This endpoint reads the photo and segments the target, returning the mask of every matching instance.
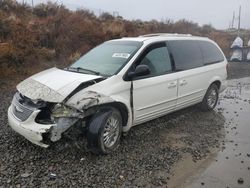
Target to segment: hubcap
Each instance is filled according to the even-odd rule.
[[[113,115],[110,117],[109,117],[107,121],[104,129],[103,138],[104,143],[105,147],[108,147],[109,148],[113,146],[117,141],[119,134],[119,122],[118,118]]]
[[[211,91],[208,97],[207,102],[207,103],[210,108],[214,108],[215,105],[217,101],[217,93],[215,89],[211,90]]]

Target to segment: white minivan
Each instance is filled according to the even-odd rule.
[[[134,126],[165,115],[171,112],[199,103],[202,110],[211,110],[216,106],[218,99],[218,94],[226,88],[227,68],[227,61],[218,45],[210,39],[188,35],[168,34],[152,34],[131,38],[125,38],[107,41],[91,50],[70,66],[64,69],[52,68],[30,77],[17,85],[17,91],[8,110],[9,125],[17,132],[33,143],[47,148],[51,142],[56,142],[67,132],[79,124],[84,125],[89,149],[94,153],[103,154],[111,152],[118,146],[122,132],[127,132]]]

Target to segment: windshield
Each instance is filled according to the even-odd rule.
[[[70,69],[74,69],[78,71],[89,73],[93,73],[102,75],[109,76],[116,74],[117,72],[121,70],[137,51],[142,45],[142,42],[130,41],[108,41],[96,47],[83,56],[69,67]]]

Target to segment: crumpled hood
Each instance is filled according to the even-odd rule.
[[[49,69],[34,75],[23,81],[19,84],[17,85],[17,89],[20,93],[33,100],[42,100],[50,102],[61,102],[75,89],[82,83],[101,78],[101,76],[97,76],[93,75],[77,73],[73,72],[66,71],[55,68],[50,68],[52,69]]]

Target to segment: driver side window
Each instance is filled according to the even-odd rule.
[[[171,72],[172,70],[171,62],[167,48],[165,43],[156,43],[158,44],[154,44],[147,49],[146,50],[143,54],[141,58],[139,60],[139,65],[146,65],[148,66],[150,70],[150,75],[148,76],[154,76],[161,75],[168,72]]]

